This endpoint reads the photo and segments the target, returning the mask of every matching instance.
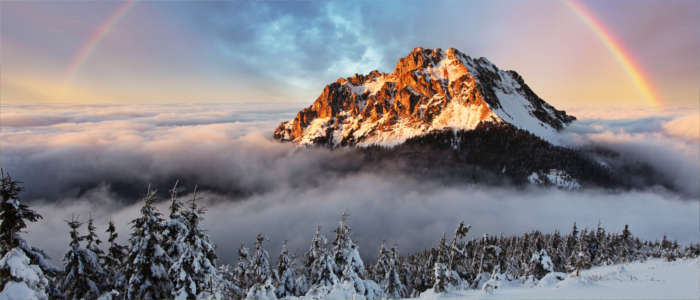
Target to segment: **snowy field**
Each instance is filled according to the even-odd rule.
[[[454,291],[447,294],[438,295],[429,291],[422,293],[420,299],[700,299],[700,270],[697,257],[694,259],[683,259],[672,262],[667,262],[662,259],[651,259],[644,262],[636,262],[627,264],[596,267],[581,272],[580,277],[570,276],[563,273],[551,273],[536,284],[509,283],[505,282],[498,288],[491,292],[480,290]],[[557,280],[558,275],[565,280]]]

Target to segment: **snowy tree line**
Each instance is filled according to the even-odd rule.
[[[20,235],[29,222],[36,222],[42,217],[20,201],[21,185],[2,173],[0,216],[0,299],[270,299],[302,297],[306,298],[367,299],[415,297],[428,290],[439,293],[455,289],[498,289],[502,281],[535,283],[550,273],[559,272],[577,276],[579,271],[591,267],[657,258],[672,260],[684,257],[697,257],[700,252],[700,244],[683,246],[664,237],[662,241],[644,241],[632,235],[627,225],[621,232],[607,232],[600,224],[594,229],[579,229],[575,224],[569,233],[544,233],[537,231],[511,236],[487,236],[469,239],[470,226],[460,222],[454,234],[442,236],[435,247],[403,256],[396,245],[389,247],[382,242],[374,264],[365,264],[351,235],[351,229],[347,223],[347,214],[343,213],[330,241],[318,225],[307,251],[298,257],[289,253],[285,241],[275,264],[266,248],[264,235],[258,234],[252,249],[242,243],[237,252],[237,264],[218,264],[214,245],[200,226],[205,211],[197,205],[196,187],[190,202],[182,203],[177,196],[177,182],[170,193],[168,216],[164,217],[153,205],[157,200],[155,191],[149,187],[138,217],[130,222],[131,230],[128,245],[119,245],[115,224],[110,220],[106,226],[107,240],[104,244],[97,236],[95,222],[90,216],[84,224],[76,215],[66,222],[69,240],[62,269],[51,265],[43,251],[29,245]]]

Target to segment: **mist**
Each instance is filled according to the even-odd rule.
[[[2,148],[0,165],[27,188],[21,197],[45,217],[31,226],[26,236],[31,243],[44,249],[57,261],[67,249],[68,229],[63,221],[75,214],[85,221],[91,215],[102,232],[110,218],[116,222],[123,244],[128,236],[130,220],[137,215],[147,184],[153,184],[161,193],[160,211],[166,213],[168,204],[164,196],[175,181],[180,179],[182,201],[189,201],[194,184],[200,187],[199,204],[208,209],[203,226],[209,232],[221,261],[232,262],[241,243],[252,244],[256,235],[261,232],[268,237],[271,254],[274,258],[283,240],[288,240],[290,249],[300,256],[307,249],[316,225],[321,225],[329,239],[342,211],[350,213],[349,223],[364,257],[372,261],[382,240],[397,244],[403,254],[435,245],[443,232],[451,234],[461,219],[473,225],[471,238],[487,234],[515,234],[533,230],[568,231],[573,222],[590,229],[600,221],[608,230],[619,231],[628,223],[634,234],[646,239],[659,239],[665,234],[684,243],[698,241],[700,157],[698,153],[697,112],[678,111],[646,116],[579,120],[562,133],[571,147],[604,147],[615,151],[627,159],[647,162],[657,171],[671,180],[674,190],[653,186],[624,191],[591,189],[571,191],[540,187],[485,186],[445,182],[444,178],[417,178],[397,172],[373,172],[360,167],[361,161],[352,151],[297,147],[271,140],[271,132],[280,121],[292,118],[300,105],[199,104],[195,105],[108,105],[76,106],[44,105],[2,106],[0,141]]]

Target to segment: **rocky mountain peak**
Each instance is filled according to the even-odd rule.
[[[375,70],[366,75],[356,74],[327,85],[312,105],[300,111],[294,119],[283,123],[275,130],[274,136],[283,141],[290,141],[300,144],[321,144],[334,147],[353,145],[361,146],[377,144],[390,146],[402,143],[409,138],[422,135],[435,130],[458,129],[466,130],[473,129],[482,122],[502,122],[530,132],[548,141],[556,143],[556,132],[575,118],[552,107],[535,94],[515,71],[503,71],[484,58],[473,59],[453,47],[447,50],[418,47],[399,60],[393,72],[387,74]]]

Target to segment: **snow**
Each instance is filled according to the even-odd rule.
[[[547,180],[552,184],[558,187],[570,190],[575,190],[582,188],[579,182],[564,171],[555,169],[550,169],[546,176]]]
[[[309,145],[314,143],[314,140],[320,137],[324,137],[326,134],[326,130],[328,122],[331,118],[316,118],[308,125],[304,131],[304,134],[300,138],[299,143],[303,145]]]
[[[30,261],[28,257],[18,248],[12,248],[3,258],[0,262],[0,266],[4,267],[5,266],[9,267],[10,272],[10,276],[27,282],[37,282],[41,279],[39,273],[41,272],[36,265],[30,265]]]
[[[500,102],[501,108],[494,109],[495,114],[499,116],[504,121],[520,129],[525,130],[555,145],[561,145],[560,136],[556,129],[542,122],[530,113],[535,110],[529,101],[523,96],[517,93],[507,93],[502,90],[497,89],[495,93]],[[503,77],[511,77],[508,75],[500,74]]]
[[[0,262],[0,270],[5,274],[9,274],[10,278],[6,283],[2,291],[0,291],[0,300],[46,299],[47,297],[44,292],[48,282],[38,265],[34,265],[30,264],[30,260],[21,248],[13,248],[4,255]]]
[[[5,287],[0,294],[0,300],[37,300],[42,298],[38,298],[34,290],[30,289],[24,282],[9,281],[5,286]]]
[[[569,174],[562,170],[554,169],[550,169],[547,173],[539,172],[534,172],[530,174],[527,178],[530,184],[540,185],[544,185],[548,184],[567,190],[576,190],[581,188],[581,184],[575,179],[570,176]]]
[[[543,184],[544,182],[540,178],[537,172],[533,172],[532,174],[527,177],[528,181],[532,184]]]
[[[420,299],[697,299],[700,281],[700,272],[698,272],[698,258],[667,262],[662,259],[652,259],[645,262],[637,262],[620,265],[603,266],[581,271],[580,276],[576,278],[573,274],[557,273],[550,273],[541,279],[537,285],[531,287],[527,287],[520,284],[502,284],[496,289],[486,292],[482,290],[451,290],[444,294],[436,294],[431,289],[421,294]]]
[[[487,106],[472,105],[460,103],[454,98],[443,110],[439,116],[433,120],[431,128],[427,131],[434,129],[452,128],[457,129],[475,129],[479,123],[484,120],[498,121],[500,118],[492,113]],[[486,117],[482,118],[483,113],[486,112]]]

